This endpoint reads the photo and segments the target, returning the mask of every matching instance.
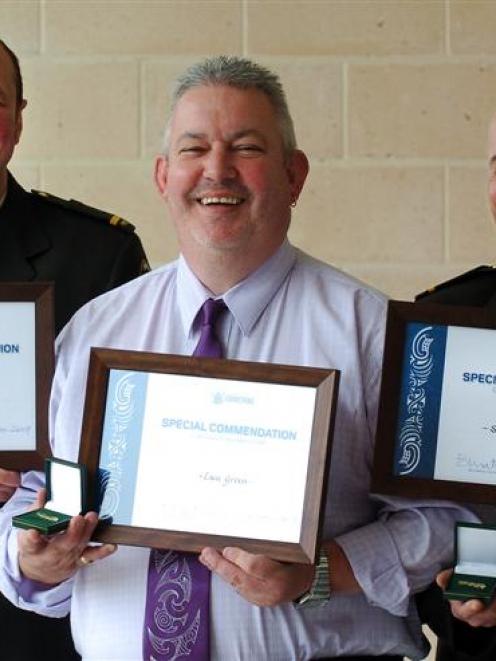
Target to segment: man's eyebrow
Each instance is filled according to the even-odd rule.
[[[489,159],[489,166],[490,168],[493,167],[496,162],[496,154]]]
[[[265,142],[266,140],[265,136],[258,130],[254,128],[250,128],[237,131],[227,136],[230,141],[240,139],[245,137],[254,136],[259,138]],[[191,131],[186,131],[177,138],[177,142],[181,142],[182,140],[193,139],[204,139],[208,136],[204,133]]]
[[[247,129],[243,129],[232,134],[230,137],[231,140],[235,140],[240,139],[246,137],[254,136],[260,138],[265,142],[266,140],[265,136],[258,130],[254,128],[249,128]]]
[[[189,132],[185,132],[178,137],[177,142],[179,142],[185,139],[204,139],[207,135],[203,133],[191,132],[187,131]]]

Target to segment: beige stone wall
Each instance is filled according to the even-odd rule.
[[[251,56],[279,72],[286,87],[300,143],[311,159],[311,175],[295,213],[291,233],[293,240],[308,251],[363,278],[396,297],[409,298],[417,291],[479,263],[496,261],[496,230],[491,225],[485,195],[486,125],[496,105],[496,2],[492,0],[127,0],[0,0],[0,35],[19,53],[24,73],[28,105],[23,139],[12,168],[22,183],[118,212],[136,224],[154,266],[174,257],[177,248],[163,206],[151,183],[153,156],[159,149],[169,81],[186,65],[206,55],[229,53]]]

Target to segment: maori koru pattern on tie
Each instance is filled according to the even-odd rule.
[[[164,659],[173,661],[182,657],[200,660],[208,659],[208,610],[202,611],[202,599],[209,596],[209,584],[200,576],[195,576],[196,565],[200,563],[191,564],[187,555],[182,553],[152,549],[149,569],[147,603],[154,603],[154,610],[147,622],[144,640],[144,660],[149,661],[158,661]],[[193,591],[193,581],[195,581],[195,588]],[[202,621],[204,617],[207,621]]]
[[[143,657],[145,661],[174,661],[183,657],[188,657],[188,661],[209,661],[209,618],[210,572],[194,555],[151,549],[149,564],[143,642]],[[227,307],[222,299],[206,299],[198,314],[201,328],[199,341],[193,355],[197,356],[221,358],[222,354],[222,347],[215,329],[219,316]]]

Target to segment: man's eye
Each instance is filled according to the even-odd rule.
[[[205,149],[204,147],[198,145],[196,146],[192,146],[184,147],[180,148],[179,153],[201,153],[206,150]]]
[[[234,146],[234,150],[238,152],[249,153],[250,153],[254,154],[263,152],[263,148],[258,145],[254,144],[240,144]]]

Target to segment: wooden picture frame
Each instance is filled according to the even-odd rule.
[[[45,458],[51,455],[48,434],[48,406],[54,367],[54,314],[53,287],[52,283],[32,282],[12,283],[0,283],[0,374],[3,381],[0,385],[0,467],[11,470],[43,469]]]
[[[378,493],[417,498],[431,498],[478,503],[494,503],[496,496],[496,314],[487,309],[426,303],[389,301],[382,380],[371,491]]]
[[[339,371],[131,351],[91,348],[79,461],[88,468],[89,494],[98,494],[91,506],[112,524],[99,527],[94,538],[99,541],[198,552],[207,545],[222,548],[231,544],[284,561],[314,563],[318,547],[325,496],[339,377]],[[280,498],[289,488],[290,496],[283,503]],[[280,401],[290,403],[279,411]]]

